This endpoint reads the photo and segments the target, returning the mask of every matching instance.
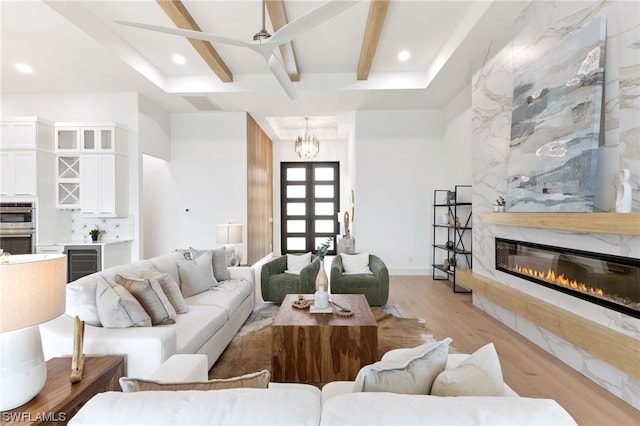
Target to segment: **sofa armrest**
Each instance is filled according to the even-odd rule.
[[[122,328],[118,329],[99,327],[85,324],[83,344],[83,351],[87,356],[96,355],[125,355],[125,374],[131,377],[143,378],[148,376],[165,361],[177,351],[177,341],[175,329],[169,326],[140,327]],[[39,325],[45,359],[62,356],[70,356],[73,351],[73,319],[66,314]]]
[[[241,266],[237,267],[230,267],[228,268],[231,279],[239,279],[243,278],[247,280],[252,283],[255,283],[255,273],[253,268],[249,266]]]
[[[153,380],[165,382],[183,382],[204,381],[208,380],[208,362],[206,354],[175,354],[166,361],[147,378]]]
[[[337,283],[342,276],[343,272],[343,268],[342,259],[339,254],[333,258],[330,271],[330,283]]]

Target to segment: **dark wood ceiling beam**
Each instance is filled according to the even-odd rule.
[[[233,82],[233,75],[228,67],[211,44],[210,42],[188,38],[188,40],[203,59],[219,78],[223,82]],[[179,28],[197,31],[202,31],[201,29],[180,0],[156,0],[163,10],[174,23]]]
[[[370,6],[363,42],[361,50],[357,72],[357,80],[367,80],[370,72],[383,26],[390,1],[391,0],[372,0]]]
[[[272,25],[274,32],[278,30],[289,22],[286,11],[284,0],[266,0],[266,6]],[[295,82],[300,81],[300,75],[294,48],[293,42],[280,45],[280,52],[286,69],[290,79]]]

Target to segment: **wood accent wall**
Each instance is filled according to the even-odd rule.
[[[493,280],[475,273],[470,270],[456,271],[457,278],[461,284],[484,296],[510,311],[538,325],[635,378],[640,380],[640,345],[637,339],[607,327],[554,305],[529,295],[519,290],[499,283]]]
[[[251,116],[247,113],[247,253],[246,260],[248,264],[252,265],[273,251],[273,159],[272,142]]]

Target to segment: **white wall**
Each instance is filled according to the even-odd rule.
[[[457,165],[445,155],[441,110],[408,110],[403,111],[361,111],[356,113],[355,137],[356,151],[354,185],[356,189],[355,215],[356,245],[357,252],[370,252],[378,255],[386,262],[391,274],[429,274],[431,270],[431,236],[433,189],[448,188],[457,183],[450,178],[447,172]]]
[[[146,227],[145,257],[160,255],[179,248],[212,248],[220,246],[215,242],[215,225],[234,221],[243,224],[243,243],[237,247],[245,255],[247,209],[246,190],[247,180],[246,113],[205,113],[171,114],[171,159],[167,162],[150,158],[144,158],[145,176],[145,221],[153,224]]]

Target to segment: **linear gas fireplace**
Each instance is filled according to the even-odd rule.
[[[640,260],[626,257],[615,256],[519,241],[496,238],[496,269],[525,279],[530,281],[629,315],[640,319]]]

